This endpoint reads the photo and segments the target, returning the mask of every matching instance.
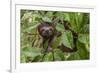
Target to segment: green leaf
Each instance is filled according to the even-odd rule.
[[[80,33],[89,33],[90,32],[89,29],[89,24],[83,24],[83,25],[80,30]]]
[[[70,21],[69,14],[70,13],[64,13],[64,20],[69,21]]]
[[[21,55],[21,63],[25,63],[26,61],[26,59],[24,55]]]
[[[57,37],[52,46],[54,49],[58,47],[61,43],[61,37]]]
[[[69,31],[67,31],[63,33],[62,36],[62,42],[66,47],[73,48],[73,36],[71,32]]]
[[[66,59],[69,60],[80,60],[80,55],[76,52],[77,53],[73,53]]]
[[[25,47],[27,48],[22,48],[21,55],[25,56],[26,59],[22,58],[24,57],[20,58],[23,59],[27,61],[31,61],[30,60],[32,61],[36,56],[41,55],[41,52],[39,48],[31,48]]]
[[[50,52],[46,54],[44,58],[44,61],[53,61],[53,56],[52,52]]]
[[[59,24],[59,22],[56,26],[56,29],[59,31],[64,31],[65,29],[63,24]]]
[[[30,26],[23,31],[29,32],[34,29],[36,29],[39,24],[40,23]]]
[[[90,57],[90,52],[88,51],[87,50],[84,43],[82,43],[78,41],[78,47],[77,45],[79,56],[80,54],[80,59],[82,60],[91,58]]]
[[[78,44],[77,48],[78,48],[77,52],[71,53],[69,57],[68,56],[67,60],[88,60],[90,56],[88,51],[86,49],[84,44],[79,42],[78,40],[78,43],[77,46]]]
[[[53,17],[53,12],[51,11],[49,12],[47,12],[46,16],[51,17]]]
[[[65,60],[64,55],[64,53],[59,49],[54,49],[54,55],[55,61],[61,61]]]
[[[89,43],[89,34],[79,34],[78,39],[81,43],[85,43],[83,44]]]
[[[90,58],[90,54],[89,51],[86,50],[85,44],[78,41],[77,44],[78,45],[77,48],[78,48],[77,52],[71,54],[67,59],[68,60],[88,60]]]
[[[82,43],[83,43],[83,46],[84,44],[86,49],[89,53],[90,46],[89,35],[90,34],[79,34],[78,41]]]
[[[33,62],[40,62],[42,57],[39,55],[35,57],[32,61]]]
[[[52,22],[51,18],[47,17],[43,17],[42,20],[48,22]]]

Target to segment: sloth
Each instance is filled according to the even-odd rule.
[[[43,47],[44,49],[44,45],[47,40],[48,40],[48,45],[47,50],[48,52],[52,51],[52,48],[51,47],[57,36],[58,38],[61,34],[61,32],[58,32],[52,24],[53,23],[45,22],[41,24],[38,26],[38,31],[41,37],[42,37],[43,43],[42,41]]]
[[[42,23],[38,26],[38,30],[39,34],[42,38],[43,42],[42,41],[43,47],[44,49],[44,45],[47,40],[48,40],[48,45],[46,49],[46,52],[52,52],[53,50],[51,46],[52,46],[54,41],[55,41],[57,37],[61,36],[62,33],[56,30],[55,25],[56,24],[48,22],[44,22]],[[76,42],[76,41],[78,37],[77,33],[73,31],[73,30],[69,28],[69,24],[71,24],[67,21],[63,21],[64,26],[66,30],[70,30],[72,33],[74,37],[73,36],[74,41],[73,44],[74,42],[74,47],[73,48],[69,48],[63,45],[64,44],[58,45],[58,48],[62,50],[64,52],[76,52],[77,51]],[[59,22],[60,22],[60,21],[59,20]]]

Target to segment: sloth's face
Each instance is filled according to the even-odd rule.
[[[41,28],[41,34],[43,37],[47,37],[48,38],[52,36],[53,34],[53,28],[49,26],[50,27],[45,27],[47,26]]]
[[[39,26],[38,29],[40,35],[44,38],[48,38],[54,35],[54,29],[51,25],[47,24],[43,24]]]

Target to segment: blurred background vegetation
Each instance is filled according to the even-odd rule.
[[[29,10],[22,10],[20,11],[21,15],[20,17],[21,23],[20,22],[21,29],[20,33],[22,34],[20,36],[21,40],[20,57],[21,63],[25,63],[40,62],[43,55],[43,53],[41,51],[43,50],[43,46],[42,48],[41,43],[42,41],[39,35],[37,30],[37,26],[42,22],[44,21],[51,22],[52,22],[53,15],[54,16],[55,16],[61,20],[69,21],[71,24],[70,23],[71,29],[72,29],[76,32],[78,33],[77,47],[78,51],[73,53],[62,52],[59,48],[58,50],[57,47],[61,42],[65,44],[65,46],[70,47],[68,48],[72,48],[73,46],[73,36],[71,31],[68,31],[64,32],[63,31],[64,31],[64,26],[62,24],[58,23],[57,24],[56,29],[63,32],[63,36],[62,34],[62,37],[58,38],[57,39],[54,44],[53,48],[54,52],[55,61],[62,61],[79,60],[88,60],[90,58],[89,54],[90,56],[90,51],[89,47],[90,49],[89,32],[89,28],[90,20],[89,22],[90,15],[89,13],[73,12],[62,12],[58,11],[60,12],[54,11],[45,11]],[[54,60],[53,59],[53,55],[51,52],[49,53],[45,56],[43,60],[45,62]]]

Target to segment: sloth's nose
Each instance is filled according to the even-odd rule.
[[[52,35],[52,32],[49,30],[46,31],[46,32],[48,36]]]
[[[48,34],[52,32],[48,30],[45,32],[48,33]]]

